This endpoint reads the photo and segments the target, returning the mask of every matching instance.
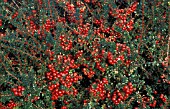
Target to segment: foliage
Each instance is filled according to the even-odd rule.
[[[169,98],[170,83],[169,74],[169,49],[170,43],[169,30],[169,11],[170,2],[167,0],[154,0],[138,0],[134,1],[128,0],[53,0],[16,0],[1,0],[0,3],[0,109],[36,109],[34,108],[49,109],[101,109],[144,108],[166,108],[170,107]]]

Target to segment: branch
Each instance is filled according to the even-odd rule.
[[[23,82],[18,79],[18,78],[8,71],[8,69],[6,68],[4,63],[2,63],[6,72],[8,73],[8,75],[16,79],[16,80],[21,83]]]
[[[144,25],[145,27],[144,22],[144,4],[145,0],[142,0],[142,30],[139,44],[138,45],[138,55],[140,52],[140,47],[142,43],[142,39],[144,35]]]
[[[33,56],[30,54],[15,48],[8,46],[7,46],[3,44],[0,45],[5,48],[14,50],[15,51],[19,52],[28,56],[34,59],[39,60],[41,59],[39,59],[35,56]]]
[[[18,9],[20,8],[16,3],[14,0],[12,0],[15,5],[16,5]]]
[[[168,25],[169,23],[169,27],[168,30],[169,28],[168,35],[168,41],[167,54],[167,59],[168,57],[167,61],[169,66],[169,56],[170,44],[170,35],[169,37],[170,33],[170,17],[169,15],[169,20]],[[170,5],[168,6],[169,8],[170,9]],[[170,10],[169,12],[170,15]]]

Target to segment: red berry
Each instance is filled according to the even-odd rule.
[[[124,86],[123,89],[123,91],[125,91],[129,89],[129,87],[128,86]]]
[[[111,96],[110,92],[108,93],[107,94],[107,98],[110,98]]]
[[[18,89],[22,89],[22,86],[18,86]]]
[[[48,64],[48,68],[50,69],[54,67],[53,66],[52,64]]]
[[[22,93],[20,92],[19,91],[18,96],[22,96]]]
[[[121,98],[118,98],[117,101],[120,102],[121,100]]]
[[[131,94],[133,92],[129,90],[126,91],[127,94]]]
[[[160,98],[163,99],[164,97],[163,93],[162,95],[161,93]]]
[[[122,95],[119,97],[122,101],[123,100],[123,96]]]
[[[117,94],[118,96],[122,96],[122,95],[119,91]]]
[[[17,91],[13,93],[15,94],[13,95],[18,96],[18,92]]]
[[[112,97],[112,101],[115,102],[116,100],[116,98],[114,97]]]
[[[154,93],[155,94],[159,93],[155,90]]]
[[[48,86],[48,88],[51,92],[53,89],[51,86]]]
[[[18,90],[16,88],[12,88],[11,90],[12,92],[16,92]]]
[[[23,91],[26,89],[23,87],[20,89]]]
[[[2,26],[2,20],[0,18],[0,26]]]
[[[161,99],[163,100],[161,101],[166,102],[166,98],[165,97]]]
[[[133,92],[133,88],[131,88],[129,90],[131,94]]]
[[[129,87],[133,85],[132,84],[130,81],[128,84]]]
[[[67,109],[67,107],[66,106],[62,106],[61,109]]]

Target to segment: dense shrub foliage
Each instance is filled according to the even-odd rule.
[[[170,41],[169,33],[170,23],[170,2],[167,0],[1,0],[0,3],[0,109],[130,109],[157,108],[168,109],[170,106],[169,98],[170,92],[170,81],[169,74],[170,69],[168,66],[170,63],[169,57]]]

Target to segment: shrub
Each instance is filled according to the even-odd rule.
[[[0,67],[0,109],[34,109],[38,108],[53,109],[109,109],[113,108],[118,109],[131,108],[135,109],[140,108],[169,108],[169,92],[170,88],[169,71],[169,47],[170,43],[169,30],[169,9],[170,3],[166,0],[161,1],[143,0],[138,0],[134,1],[128,0],[58,0],[16,0],[5,0],[0,2],[0,34]]]

